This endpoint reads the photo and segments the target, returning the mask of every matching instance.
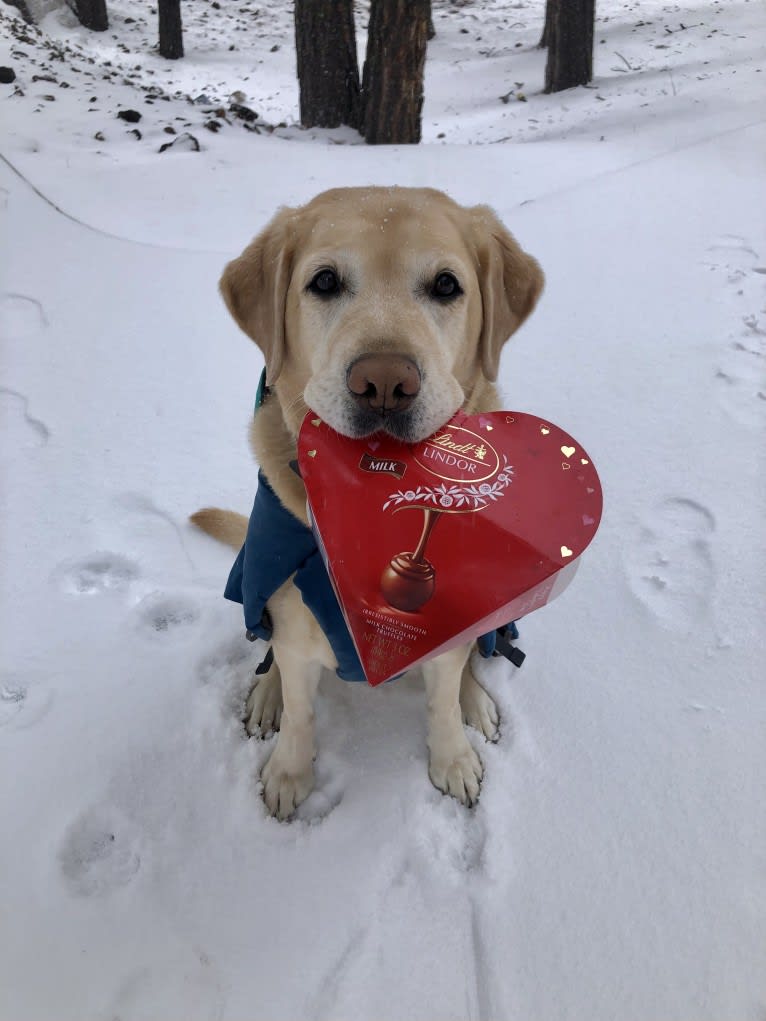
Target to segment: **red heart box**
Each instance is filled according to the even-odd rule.
[[[338,434],[311,412],[306,416],[299,435],[299,462],[315,533],[368,681],[374,686],[437,654],[519,618],[554,599],[571,580],[578,558],[594,537],[603,510],[599,477],[585,449],[555,425],[520,412],[494,412],[468,416],[460,412],[424,442],[408,445],[382,433],[357,440]]]

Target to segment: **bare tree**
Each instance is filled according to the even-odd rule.
[[[545,16],[544,29],[537,47],[543,48],[548,47],[552,29],[551,25],[556,4],[556,0],[546,0],[545,7]]]
[[[548,6],[553,8],[547,41],[548,51],[545,79],[545,92],[549,93],[588,83],[592,77],[595,0],[548,0]]]
[[[363,132],[367,142],[373,144],[404,144],[420,142],[424,73],[431,0],[371,0],[367,53],[364,67],[362,92],[364,105]]]
[[[26,0],[6,0],[7,3],[17,9],[23,20],[29,24],[33,24],[34,22],[28,7]]]
[[[343,123],[356,128],[360,127],[360,89],[353,10],[353,0],[295,0],[295,28],[298,76],[300,93],[300,117],[303,126],[335,127]]]
[[[73,4],[72,8],[78,19],[83,26],[95,31],[104,31],[108,29],[109,25],[106,4],[106,0],[73,0]]]
[[[158,0],[159,30],[159,49],[160,55],[168,59],[178,59],[184,56],[180,0]]]

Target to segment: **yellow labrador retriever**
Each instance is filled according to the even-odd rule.
[[[296,459],[296,434],[309,407],[338,432],[358,438],[382,429],[410,443],[425,439],[461,408],[470,413],[497,409],[496,379],[502,345],[532,311],[543,287],[543,272],[487,207],[463,208],[435,189],[362,187],[326,191],[301,208],[283,208],[237,259],[227,264],[219,286],[233,318],[263,352],[271,395],[254,419],[250,435],[253,453],[284,507],[306,524],[306,490],[289,464]],[[280,728],[276,746],[262,772],[263,796],[271,813],[287,819],[313,789],[314,702],[321,669],[336,667],[332,648],[290,580],[268,602],[273,625],[274,665],[258,682],[248,701],[248,731],[265,733]],[[492,700],[471,674],[468,644],[436,657],[423,666],[428,710],[429,776],[435,787],[469,805],[477,799],[484,768],[463,731],[465,721],[491,740],[497,736],[498,715]],[[238,549],[244,540],[247,518],[210,508],[193,516],[196,525]]]

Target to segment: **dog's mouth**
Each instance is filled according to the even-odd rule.
[[[406,354],[382,352],[362,354],[351,362],[346,371],[346,391],[351,403],[350,421],[355,436],[366,436],[378,431],[382,431],[410,443],[417,433],[419,397],[422,383],[422,370],[413,358]]]
[[[361,356],[352,362],[346,371],[343,389],[339,395],[337,378],[324,378],[321,373],[309,380],[303,394],[306,404],[329,425],[341,434],[356,439],[384,433],[406,444],[420,443],[445,424],[465,401],[465,394],[456,379],[448,378],[434,382],[434,373],[428,373],[411,358],[404,355],[377,354]]]
[[[382,431],[405,443],[413,443],[425,438],[423,434],[423,415],[415,408],[404,410],[377,411],[371,408],[355,408],[349,417],[347,434],[354,438],[363,438]],[[426,435],[430,434],[430,429]]]

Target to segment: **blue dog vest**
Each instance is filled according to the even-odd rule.
[[[274,630],[266,608],[267,600],[294,574],[294,583],[328,639],[338,662],[337,674],[346,681],[366,681],[365,676],[312,531],[282,505],[264,475],[259,471],[259,484],[248,526],[246,540],[231,570],[225,591],[225,598],[243,604],[246,628],[256,636],[269,641]]]

